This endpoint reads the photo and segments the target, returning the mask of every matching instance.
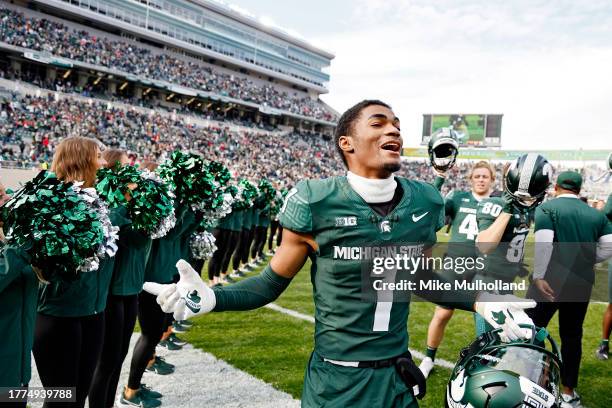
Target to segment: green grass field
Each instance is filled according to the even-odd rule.
[[[314,324],[268,309],[261,309],[250,312],[235,312],[213,313],[195,319],[197,324],[184,336],[193,345],[267,382],[299,399],[301,394],[304,370],[313,347]],[[612,362],[601,362],[595,359],[593,352],[601,337],[601,319],[606,305],[601,304],[591,304],[584,327],[583,354],[578,392],[582,395],[584,404],[588,407],[612,407]],[[474,336],[474,326],[472,313],[457,311],[447,328],[446,335],[436,357],[455,362],[460,349],[470,343]],[[313,316],[314,309],[310,279],[310,263],[307,263],[285,292],[276,302],[280,306]],[[409,320],[410,348],[424,351],[428,325],[434,310],[434,304],[422,302],[412,302]],[[428,392],[420,407],[443,408],[444,389],[450,373],[448,369],[436,367],[428,380]],[[555,316],[549,328],[555,339],[559,339],[557,320]],[[439,234],[440,241],[446,241],[444,234]],[[532,264],[528,256],[527,263]]]

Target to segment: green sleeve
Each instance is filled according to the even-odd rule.
[[[446,196],[444,200],[445,204],[445,215],[454,218],[456,214],[455,211],[455,203],[454,198],[455,192],[456,191],[452,190]]]
[[[121,227],[131,223],[131,221],[128,217],[126,207],[122,206],[119,206],[114,208],[110,209],[109,214],[109,218],[113,226]]]
[[[554,226],[552,218],[549,212],[545,211],[542,207],[537,207],[535,214],[535,231],[542,230],[554,230]]]
[[[605,217],[602,217],[603,219],[601,228],[600,237],[603,236],[612,234],[612,223],[608,221],[609,220]]]
[[[283,227],[296,232],[312,232],[313,227],[312,220],[312,214],[309,201],[310,195],[310,189],[307,181],[301,181],[288,193],[279,215],[279,219],[280,223]]]
[[[612,192],[608,197],[606,205],[604,208],[604,213],[610,222],[612,222]]]
[[[445,181],[445,179],[444,177],[436,176],[433,183],[432,183],[437,190],[440,191]]]
[[[256,309],[276,300],[288,286],[292,279],[283,277],[275,273],[269,265],[268,265],[260,275],[250,277],[232,285],[213,289],[216,299],[216,304],[214,311],[218,312],[223,311],[239,311]]]
[[[2,249],[0,256],[0,293],[16,278],[21,275],[22,271],[29,263],[29,257],[25,251],[12,247],[8,246]]]

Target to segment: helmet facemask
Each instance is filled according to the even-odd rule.
[[[458,144],[455,133],[452,129],[445,128],[441,128],[432,135],[429,144],[428,149],[431,165],[438,171],[444,172],[453,167],[456,161],[458,153]]]

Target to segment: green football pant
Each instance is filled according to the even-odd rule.
[[[323,407],[336,408],[350,407],[355,408],[418,408],[418,404],[412,393],[399,376],[396,371],[395,367],[379,368],[366,368],[346,367],[323,361],[322,357],[315,350],[311,356],[305,374],[301,405],[305,408]]]

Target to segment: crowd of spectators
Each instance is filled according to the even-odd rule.
[[[156,80],[161,80],[176,84],[238,99],[306,116],[329,121],[335,121],[335,115],[319,101],[297,92],[290,94],[270,84],[260,84],[242,76],[221,72],[201,63],[181,58],[168,52],[156,54],[149,49],[124,40],[113,40],[105,37],[93,35],[86,31],[73,29],[64,24],[46,19],[26,16],[22,13],[7,9],[0,9],[0,37],[3,42],[31,50],[47,52],[53,55],[105,67]]]
[[[56,99],[53,94],[38,96],[14,94],[6,94],[0,101],[0,140],[2,147],[0,154],[0,166],[7,162],[15,162],[22,166],[48,166],[52,159],[54,147],[62,137],[76,135],[96,138],[107,146],[120,148],[129,152],[135,160],[162,160],[172,151],[177,149],[198,152],[210,159],[220,161],[227,165],[235,175],[257,179],[264,176],[286,185],[292,185],[301,179],[321,178],[344,173],[345,169],[335,150],[331,138],[318,134],[297,134],[263,133],[255,129],[238,131],[222,125],[202,127],[185,120],[182,115],[173,115],[160,111],[142,111],[109,106],[107,102],[92,99],[88,103],[71,98]],[[470,190],[469,175],[473,163],[462,161],[450,170],[442,189],[443,196],[452,190]],[[427,159],[404,162],[398,174],[408,178],[432,182],[435,176]],[[585,194],[598,195],[597,187],[601,184],[602,168],[595,166],[587,166],[581,169],[585,182]],[[496,177],[493,190],[501,191],[500,177],[503,171],[503,163],[495,163]],[[556,172],[567,168],[555,165]]]
[[[4,147],[0,160],[13,161],[35,164],[50,163],[55,146],[61,138],[74,135],[96,138],[109,147],[116,147],[126,150],[139,160],[162,160],[173,150],[189,150],[203,154],[207,158],[223,162],[237,175],[254,178],[267,177],[291,185],[302,179],[325,177],[339,173],[342,169],[329,140],[318,134],[300,134],[278,135],[259,132],[255,129],[247,131],[235,131],[223,126],[202,127],[195,124],[188,124],[179,116],[155,112],[143,113],[134,109],[109,108],[107,103],[93,100],[89,103],[67,98],[56,100],[52,94],[39,96],[11,94],[3,99],[0,115],[0,137]]]
[[[171,105],[161,104],[159,99],[150,97],[151,94],[143,95],[139,98],[123,96],[116,94],[111,94],[106,87],[102,87],[89,83],[84,86],[79,86],[69,79],[58,77],[54,79],[43,78],[36,73],[29,71],[16,72],[9,66],[6,70],[0,69],[0,78],[16,81],[22,81],[49,90],[62,93],[72,93],[80,96],[106,100],[112,102],[119,102],[130,105],[151,109],[163,110],[170,112],[197,116],[203,119],[209,120],[224,121],[228,120],[238,125],[256,128],[269,131],[277,130],[277,126],[271,124],[264,121],[256,122],[247,115],[240,115],[234,110],[218,109],[212,108],[208,109],[204,106],[198,106],[175,103]]]

